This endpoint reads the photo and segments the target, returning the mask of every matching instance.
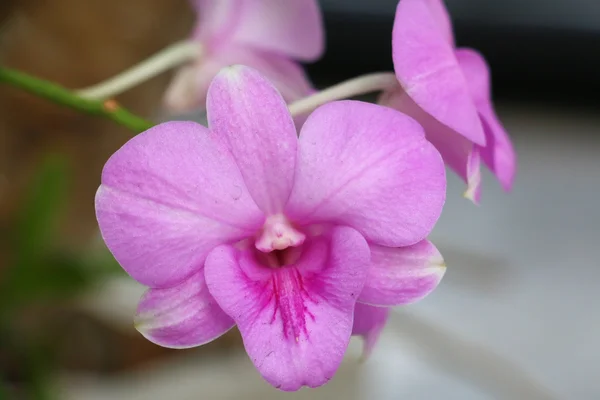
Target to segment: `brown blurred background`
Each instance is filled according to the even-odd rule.
[[[126,1],[30,0],[3,0],[0,56],[3,64],[61,84],[69,88],[81,88],[104,80],[142,60],[175,41],[188,36],[194,18],[186,0],[130,0]],[[108,156],[127,140],[131,133],[111,122],[81,114],[2,86],[0,92],[2,154],[0,156],[0,173],[8,182],[2,192],[1,214],[2,222],[10,217],[21,193],[43,153],[58,152],[67,156],[74,167],[75,175],[64,220],[60,223],[61,235],[69,246],[82,246],[88,243],[96,228],[93,210],[93,200],[101,169]],[[147,117],[153,116],[160,105],[161,95],[170,78],[170,73],[165,73],[122,95],[117,99],[133,111]]]
[[[3,0],[0,4],[0,62],[4,65],[59,83],[68,88],[81,88],[101,81],[135,64],[175,41],[185,38],[191,29],[194,17],[187,0]],[[60,155],[68,164],[70,178],[53,237],[53,245],[67,252],[92,251],[94,240],[98,236],[93,201],[101,170],[108,157],[130,138],[131,132],[109,121],[75,112],[2,85],[0,89],[0,234],[0,280],[13,260],[15,248],[10,246],[7,239],[36,172],[48,154]],[[171,353],[146,341],[132,329],[123,332],[72,306],[67,301],[33,304],[19,310],[17,318],[11,319],[10,324],[19,334],[34,336],[42,330],[44,343],[51,342],[58,347],[59,363],[62,367],[108,373],[130,368],[154,358]],[[172,73],[165,73],[116,98],[135,113],[150,119],[157,114],[164,90]],[[11,351],[0,341],[0,380],[9,379],[16,383],[23,378],[22,351]],[[211,346],[225,351],[229,346],[226,338]]]

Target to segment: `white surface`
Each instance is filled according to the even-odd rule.
[[[314,390],[304,389],[294,393],[280,392],[261,379],[246,354],[242,354],[216,359],[203,359],[187,356],[182,351],[182,357],[138,372],[116,378],[99,381],[89,377],[71,376],[62,381],[63,390],[60,398],[64,400],[162,400],[166,399],[177,400],[263,400],[270,399],[305,400],[332,399],[357,400],[361,399],[359,375],[360,366],[357,361],[360,347],[355,341],[349,352],[347,359],[340,368],[336,376],[329,384]]]
[[[485,175],[482,205],[477,209],[459,197],[463,185],[452,176],[449,183],[448,201],[444,213],[431,238],[439,247],[446,260],[448,272],[437,291],[425,300],[400,311],[409,313],[406,331],[400,336],[421,348],[421,355],[429,358],[445,375],[480,388],[499,399],[520,399],[549,398],[547,392],[555,392],[555,398],[585,400],[600,399],[600,312],[600,261],[597,250],[600,242],[600,118],[559,114],[553,110],[524,113],[506,111],[504,120],[509,130],[515,134],[520,166],[517,183],[512,194],[505,196],[489,175]],[[438,379],[425,368],[419,367],[421,378],[428,376],[429,385],[416,387],[406,398],[487,399],[484,395],[467,395],[452,383]],[[398,355],[381,348],[375,356],[383,362]],[[397,320],[396,328],[403,332],[401,315]],[[397,395],[407,391],[397,382]],[[547,389],[533,387],[536,381]],[[517,396],[519,388],[528,395]]]
[[[520,112],[515,109],[503,112],[505,124],[515,136],[520,165],[517,183],[512,194],[504,194],[489,174],[485,175],[482,205],[477,208],[461,197],[464,186],[450,175],[447,207],[432,237],[446,258],[448,272],[437,291],[422,302],[397,310],[372,358],[363,366],[353,366],[353,359],[327,388],[305,398],[357,398],[385,400],[410,399],[478,400],[497,399],[520,400],[556,399],[575,400],[600,399],[600,312],[600,263],[597,250],[600,246],[600,137],[600,119],[581,115],[563,115],[550,110]],[[217,362],[202,360],[163,369],[134,379],[101,384],[74,385],[70,399],[128,398],[161,399],[167,396],[174,399],[291,398],[264,386],[246,358]],[[127,314],[133,311],[139,292],[132,288],[133,296],[107,296],[120,300],[123,320],[131,327]]]

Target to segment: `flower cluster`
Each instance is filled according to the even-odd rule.
[[[448,166],[467,182],[468,186],[465,196],[475,202],[480,200],[480,159],[495,174],[505,190],[511,190],[516,169],[516,156],[509,137],[496,115],[491,101],[489,69],[483,57],[474,50],[465,48],[455,49],[450,18],[441,0],[401,0],[397,8],[392,40],[394,68],[400,86],[384,92],[380,100],[381,103],[399,110],[415,118],[425,128],[427,137],[439,150]]]
[[[200,16],[194,36],[203,47],[203,56],[180,71],[166,98],[177,109],[205,104],[209,127],[192,122],[168,122],[156,126],[130,140],[107,161],[96,197],[96,211],[101,233],[109,249],[131,277],[148,287],[138,306],[135,326],[149,341],[171,348],[188,348],[210,342],[237,325],[247,353],[262,376],[275,387],[287,391],[320,386],[333,377],[354,334],[364,337],[366,355],[371,351],[388,318],[391,307],[417,301],[433,291],[446,271],[443,258],[427,237],[440,216],[446,195],[445,163],[468,183],[467,196],[479,200],[479,159],[483,160],[508,190],[513,181],[515,158],[508,136],[497,119],[490,100],[489,71],[482,57],[471,49],[455,49],[448,14],[439,0],[400,0],[393,32],[394,81],[384,89],[378,104],[332,98],[315,108],[301,127],[295,123],[287,103],[309,95],[313,91],[296,60],[312,60],[320,55],[323,45],[322,21],[314,0],[258,0],[236,1],[194,0]]]

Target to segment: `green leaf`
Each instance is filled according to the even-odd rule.
[[[104,243],[101,243],[86,255],[85,260],[85,264],[90,271],[91,271],[100,279],[110,276],[120,275],[123,276],[128,276],[105,245]]]
[[[57,156],[50,156],[44,162],[38,174],[34,177],[30,192],[27,195],[18,215],[16,230],[14,238],[15,242],[17,267],[22,268],[27,268],[39,262],[42,255],[49,247],[53,232],[55,231],[57,219],[62,208],[66,195],[68,169],[66,160]]]
[[[63,209],[68,177],[68,169],[65,160],[55,157],[49,157],[36,176],[29,192],[19,212],[12,239],[15,258],[0,280],[0,312],[14,310],[24,305],[42,301],[59,300],[66,299],[80,292],[94,281],[116,273],[124,274],[124,272],[104,245],[96,251],[87,252],[85,256],[58,254],[52,248],[57,219]]]
[[[51,380],[52,372],[55,368],[52,350],[47,344],[38,340],[33,340],[31,336],[15,330],[5,321],[0,321],[0,342],[9,359],[13,359],[18,362],[19,374],[24,377],[24,381],[19,383],[19,390],[27,399],[44,400],[50,400],[55,398],[52,394],[54,388]],[[14,393],[5,384],[0,375],[0,400],[8,400],[14,398]]]
[[[0,283],[0,310],[8,308],[14,309],[20,301],[24,300],[28,296],[34,297],[37,290],[55,293],[80,281],[80,273],[70,266],[63,263],[58,268],[56,260],[46,260],[56,229],[57,220],[65,199],[68,175],[67,163],[64,159],[56,156],[49,156],[44,161],[39,171],[34,177],[29,191],[25,196],[20,208],[17,212],[16,223],[11,232],[10,239],[13,251],[13,256],[9,265],[2,275]]]
[[[41,301],[59,300],[67,299],[83,290],[91,283],[93,275],[87,271],[85,267],[79,260],[62,256],[51,256],[38,264],[34,264],[28,268],[22,268],[12,276],[11,284],[5,288],[2,298],[13,308]]]

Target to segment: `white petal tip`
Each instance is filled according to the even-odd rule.
[[[473,187],[469,187],[463,194],[463,197],[470,201],[475,205],[479,205],[479,196],[477,192],[476,187],[472,186]]]

